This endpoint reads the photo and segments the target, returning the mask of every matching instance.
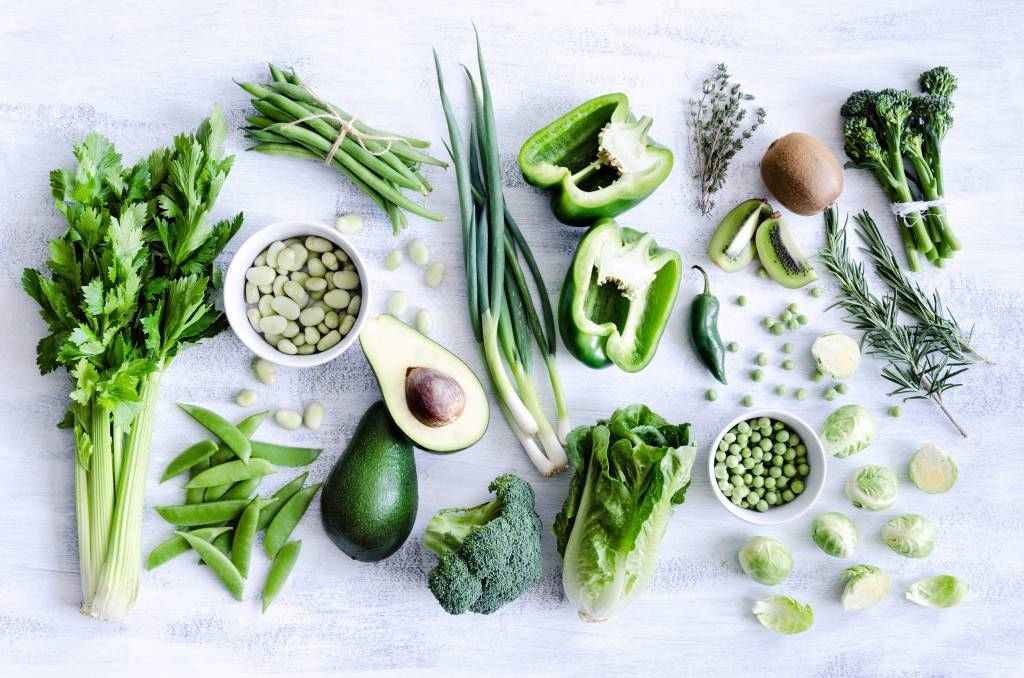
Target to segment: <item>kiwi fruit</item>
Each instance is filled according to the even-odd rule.
[[[784,207],[797,214],[805,216],[817,214],[837,200],[843,189],[843,174],[841,165],[832,152],[815,137],[801,132],[794,132],[775,140],[768,148],[761,161],[761,175],[766,186]]]
[[[707,252],[711,261],[721,269],[727,272],[734,272],[746,266],[753,260],[755,254],[753,239],[760,222],[773,212],[770,206],[765,199],[756,198],[744,201],[729,211],[717,227],[709,243]]]
[[[802,253],[787,227],[777,212],[759,225],[755,238],[755,247],[762,266],[772,279],[787,288],[800,288],[816,280],[817,276],[810,262]]]

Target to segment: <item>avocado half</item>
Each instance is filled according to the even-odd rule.
[[[388,411],[397,426],[420,448],[427,451],[443,453],[460,451],[474,444],[485,434],[489,421],[489,405],[487,395],[480,381],[471,369],[457,356],[411,327],[390,315],[385,314],[369,320],[362,329],[359,336],[361,346],[376,377]],[[407,396],[410,375],[421,375],[424,371],[447,378],[440,385],[450,392],[453,381],[461,391],[462,401],[460,411],[450,421],[425,423],[423,414],[417,415],[411,410]]]

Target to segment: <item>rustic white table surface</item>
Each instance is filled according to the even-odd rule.
[[[3,676],[508,675],[1019,676],[1024,655],[1024,568],[1022,380],[1024,119],[1022,6],[1013,2],[708,3],[526,2],[339,3],[175,2],[144,6],[0,1],[0,302],[5,330],[0,368],[0,672]],[[372,122],[440,141],[445,136],[429,50],[437,47],[462,111],[466,111],[457,66],[474,60],[471,19],[480,27],[494,91],[507,195],[556,294],[579,232],[554,222],[544,196],[524,184],[514,161],[528,133],[584,99],[609,91],[627,91],[636,110],[654,117],[653,135],[678,152],[675,173],[650,199],[620,219],[679,250],[687,264],[701,262],[714,221],[697,216],[686,154],[685,102],[714,64],[723,60],[768,110],[767,125],[737,159],[721,204],[764,193],[756,163],[770,140],[794,129],[812,132],[841,154],[837,108],[854,88],[914,85],[918,72],[941,62],[960,75],[956,124],[945,147],[949,210],[964,249],[944,270],[927,270],[917,278],[941,291],[999,366],[974,368],[947,400],[971,434],[963,441],[929,405],[910,403],[899,420],[888,419],[879,362],[866,360],[845,399],[869,406],[881,424],[877,442],[860,458],[830,462],[828,485],[816,508],[854,512],[840,493],[842,480],[858,464],[877,461],[901,468],[917,445],[932,440],[956,455],[962,479],[950,494],[930,497],[903,480],[897,505],[882,514],[855,513],[864,541],[856,560],[881,565],[895,577],[892,599],[863,614],[844,613],[838,602],[838,574],[846,563],[827,558],[808,540],[808,519],[760,531],[728,515],[711,495],[702,450],[689,494],[668,529],[650,590],[615,619],[600,625],[583,624],[563,597],[554,540],[546,536],[543,580],[533,591],[491,616],[447,616],[424,587],[434,560],[417,538],[436,509],[480,502],[492,477],[511,470],[532,481],[546,527],[560,506],[569,477],[544,480],[535,474],[497,412],[483,441],[454,457],[417,453],[421,505],[414,534],[396,555],[375,565],[353,562],[330,545],[313,510],[296,532],[306,545],[288,588],[268,614],[261,616],[254,584],[243,603],[234,603],[209,573],[183,558],[145,575],[131,621],[109,626],[81,616],[73,512],[71,439],[56,427],[69,390],[63,373],[41,378],[32,355],[43,325],[17,283],[22,267],[43,265],[46,241],[64,229],[49,197],[47,171],[71,164],[71,145],[93,129],[109,136],[132,161],[222,105],[234,126],[241,123],[248,101],[231,79],[262,79],[266,60],[293,65],[315,86]],[[816,395],[802,403],[772,396],[771,385],[810,386],[807,347],[817,332],[844,328],[839,315],[803,292],[787,292],[750,274],[714,272],[714,285],[724,302],[723,334],[744,347],[731,358],[733,382],[712,405],[702,399],[710,381],[685,344],[684,310],[698,283],[688,274],[657,358],[644,373],[592,372],[561,351],[559,363],[575,422],[588,423],[629,402],[644,402],[672,420],[691,421],[703,447],[738,410],[743,393],[820,423],[831,406]],[[456,199],[451,174],[432,171],[430,205],[450,216],[442,226],[416,220],[397,239],[367,200],[332,172],[312,163],[242,153],[244,140],[235,132],[227,143],[239,156],[216,208],[217,216],[245,210],[243,237],[281,218],[331,222],[339,212],[363,212],[369,226],[354,239],[368,258],[378,290],[404,289],[435,317],[436,337],[480,370],[465,311]],[[284,372],[275,388],[261,387],[249,374],[247,353],[230,331],[180,356],[164,379],[146,498],[143,549],[158,543],[169,530],[150,508],[181,496],[176,484],[156,485],[157,469],[201,432],[173,406],[179,400],[206,403],[233,417],[232,393],[242,386],[258,388],[260,406],[293,408],[314,397],[328,405],[324,429],[287,434],[267,423],[261,436],[326,447],[311,475],[323,478],[378,390],[359,349],[323,368]],[[814,604],[814,630],[799,637],[779,637],[761,628],[750,613],[752,601],[768,591],[741,575],[736,547],[754,533],[776,535],[792,549],[797,565],[780,590]],[[790,339],[800,347],[795,373],[771,367],[761,385],[740,376],[756,350],[778,350],[756,321],[791,301],[807,309],[812,323]],[[877,535],[887,516],[910,511],[925,513],[939,524],[939,546],[927,560],[907,560],[888,551]],[[917,577],[947,572],[969,581],[971,596],[958,610],[925,610],[902,599],[903,589]],[[412,265],[390,274],[381,265],[385,253],[413,237],[425,238],[450,273],[442,289],[428,289]],[[879,188],[866,175],[850,171],[841,203],[846,210],[870,209],[896,243]],[[821,220],[793,216],[790,223],[809,250],[821,244]],[[742,291],[752,302],[742,311],[728,301]],[[267,565],[257,558],[256,582]]]

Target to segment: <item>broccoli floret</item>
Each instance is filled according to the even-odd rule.
[[[887,89],[879,92],[873,99],[875,116],[879,129],[877,130],[880,143],[894,154],[899,154],[904,129],[907,124],[912,112],[911,108],[912,96],[908,90],[901,90]]]
[[[894,190],[898,188],[898,183],[888,167],[885,152],[880,144],[875,131],[866,117],[851,117],[845,121],[843,128],[844,138],[844,149],[850,159],[858,167],[872,171],[891,197]]]
[[[933,136],[937,140],[942,140],[953,124],[953,101],[947,96],[928,94],[913,98],[912,105],[916,125],[924,132]]]
[[[957,87],[957,78],[946,66],[938,66],[922,73],[919,78],[919,83],[922,90],[929,94],[947,97],[951,96]]]
[[[428,577],[428,587],[445,610],[451,614],[460,614],[466,611],[488,614],[515,599],[535,584],[541,576],[541,522],[535,510],[535,495],[529,484],[512,474],[505,474],[495,479],[488,488],[497,495],[494,500],[471,508],[441,510],[428,522],[422,543],[439,557],[439,561]]]
[[[876,94],[873,90],[860,90],[852,93],[840,109],[841,116],[845,118],[866,117],[870,115],[873,109],[873,100]]]

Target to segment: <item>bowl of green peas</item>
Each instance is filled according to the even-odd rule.
[[[780,524],[796,518],[808,511],[822,492],[826,476],[826,459],[823,446],[814,429],[797,416],[787,412],[766,409],[744,413],[728,423],[715,440],[708,454],[708,470],[714,494],[729,512],[747,522],[763,525]]]

